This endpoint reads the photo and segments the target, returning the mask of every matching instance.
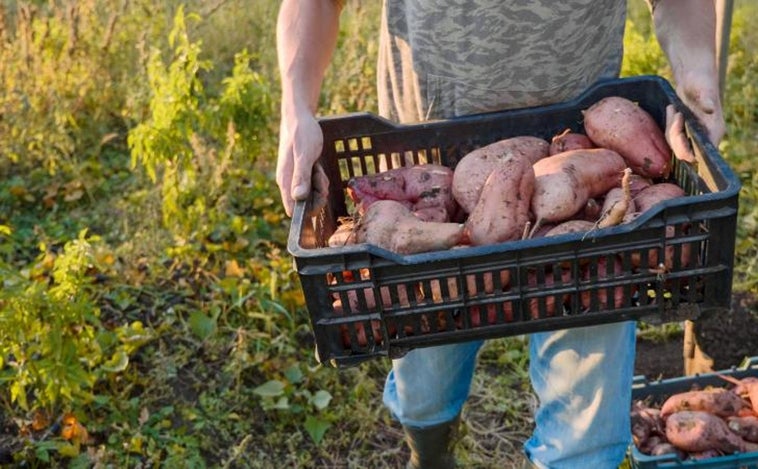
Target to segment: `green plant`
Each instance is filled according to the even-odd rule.
[[[254,389],[253,393],[260,397],[262,409],[267,412],[278,411],[302,416],[301,424],[316,445],[320,443],[331,424],[327,414],[323,413],[332,399],[331,393],[324,389],[312,390],[308,389],[309,381],[308,377],[318,370],[308,368],[308,374],[303,373],[301,365],[295,363],[280,372],[278,377],[267,381]]]
[[[9,400],[24,409],[44,409],[52,415],[63,409],[70,409],[93,399],[92,388],[96,382],[110,374],[122,372],[129,363],[129,357],[148,337],[143,334],[141,324],[133,323],[108,330],[99,322],[99,311],[95,303],[92,289],[97,261],[95,253],[97,237],[88,237],[83,230],[77,239],[66,243],[58,255],[43,245],[36,264],[19,272],[5,264],[0,264],[0,282],[5,286],[0,292],[0,382],[8,383]]]
[[[199,21],[197,15],[186,15],[180,6],[174,18],[174,26],[169,36],[169,44],[173,51],[172,61],[167,66],[163,63],[161,50],[155,49],[151,55],[147,70],[152,96],[150,104],[150,118],[131,130],[128,138],[133,164],[141,163],[152,181],[160,181],[163,198],[163,220],[165,225],[183,239],[201,239],[213,230],[213,226],[223,223],[234,186],[227,178],[228,173],[240,160],[249,158],[261,148],[260,140],[267,135],[268,116],[272,108],[266,84],[261,77],[250,69],[251,56],[245,50],[237,54],[231,76],[223,78],[220,96],[214,96],[207,92],[200,75],[212,68],[211,61],[201,59],[201,44],[190,40],[186,21]]]

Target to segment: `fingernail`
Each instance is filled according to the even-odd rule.
[[[705,98],[702,102],[702,107],[704,112],[709,114],[714,112],[715,110],[715,102],[713,99],[709,98]]]
[[[303,184],[299,184],[301,185],[296,186],[293,191],[293,197],[297,200],[301,200],[305,199],[308,195],[309,190],[307,186]]]

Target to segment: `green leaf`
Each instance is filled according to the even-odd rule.
[[[190,328],[193,334],[201,340],[207,339],[210,335],[214,333],[216,326],[216,322],[210,317],[205,314],[202,311],[196,310],[190,314],[189,323]]]
[[[252,392],[262,397],[276,397],[281,395],[284,393],[285,385],[283,382],[276,380],[271,380],[255,388]]]
[[[327,430],[331,425],[330,423],[326,421],[313,416],[308,416],[304,424],[305,429],[313,441],[318,445],[323,438]]]
[[[302,371],[298,365],[294,365],[284,371],[284,375],[290,383],[297,384],[303,381],[303,375]]]
[[[105,371],[113,373],[117,373],[125,370],[129,363],[129,358],[127,354],[123,349],[118,349],[113,355],[107,362],[103,363],[102,368]]]
[[[277,401],[271,408],[273,409],[282,410],[288,410],[290,407],[289,403],[289,399],[285,396],[281,396]]]
[[[311,397],[310,401],[318,410],[322,410],[327,407],[331,400],[333,396],[327,391],[323,390],[319,390]]]
[[[58,453],[62,456],[70,458],[74,458],[79,455],[79,447],[74,445],[70,443],[61,442],[58,447]]]

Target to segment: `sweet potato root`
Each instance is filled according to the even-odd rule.
[[[472,245],[485,245],[520,239],[530,216],[530,204],[534,187],[535,176],[532,165],[524,159],[518,159],[514,158],[494,168],[488,177],[482,189],[479,201],[474,207],[465,223],[465,234]]]
[[[447,214],[446,219],[450,218],[456,210],[456,204],[452,194],[453,171],[445,166],[434,164],[418,165],[392,169],[379,173],[352,178],[348,183],[347,191],[357,208],[359,214],[364,214],[370,205],[379,200],[393,200],[401,203],[413,211],[435,207],[439,210],[444,209]]]
[[[411,254],[439,250],[446,250],[460,243],[463,235],[463,225],[454,223],[424,222],[415,217],[410,210],[399,202],[388,200],[379,200],[370,205],[358,224],[355,237],[357,243],[369,243],[400,254]]]
[[[666,437],[670,443],[685,451],[692,452],[701,452],[713,450],[729,454],[738,451],[745,451],[745,442],[730,430],[724,420],[710,413],[701,411],[681,411],[669,415],[666,420]]]
[[[569,220],[556,225],[544,234],[545,237],[557,236],[565,234],[585,232],[588,232],[595,229],[595,223],[585,220]]]
[[[696,390],[674,394],[667,399],[661,407],[661,414],[664,419],[674,413],[686,410],[707,412],[719,417],[727,417],[737,415],[741,409],[747,407],[746,402],[738,395],[732,391],[724,388],[708,388],[710,389]]]
[[[541,160],[534,164],[535,186],[531,207],[538,224],[546,222],[561,222],[569,219],[586,205],[588,198],[602,195],[612,188],[619,185],[623,171],[626,167],[624,160],[619,154],[611,150],[598,148],[596,149],[574,150],[561,153]]]
[[[605,197],[598,223],[598,228],[604,228],[621,224],[628,213],[634,213],[635,207],[631,194],[631,185],[630,178],[632,173],[630,168],[625,168],[621,183],[621,187],[609,190]]]
[[[584,112],[584,124],[586,133],[595,145],[616,151],[624,158],[635,173],[652,178],[667,178],[671,169],[671,151],[662,130],[649,113],[633,102],[623,97],[611,96],[600,100]]]
[[[633,200],[636,206],[636,212],[643,213],[654,207],[657,203],[686,195],[683,189],[677,185],[672,183],[659,183],[648,186],[636,194]]]
[[[545,140],[537,137],[527,136],[519,136],[498,141],[472,151],[462,157],[455,167],[452,184],[452,192],[456,201],[466,213],[471,213],[479,201],[481,192],[487,179],[494,168],[505,162],[513,159],[518,160],[525,160],[532,164],[548,155],[549,143]]]
[[[727,418],[727,424],[729,428],[743,439],[749,442],[758,443],[758,417],[751,415],[749,416],[736,416]]]
[[[591,140],[584,134],[570,131],[572,129],[566,129],[565,131],[553,137],[549,147],[549,154],[553,155],[571,150],[595,148],[595,146]]]

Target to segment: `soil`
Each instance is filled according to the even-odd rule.
[[[695,323],[695,334],[697,343],[701,350],[713,360],[713,370],[723,370],[738,366],[748,357],[758,357],[758,296],[744,293],[735,293],[729,313],[699,318]],[[664,340],[656,340],[642,339],[638,340],[635,367],[635,375],[643,375],[649,379],[664,379],[684,376],[683,341],[683,333]]]

